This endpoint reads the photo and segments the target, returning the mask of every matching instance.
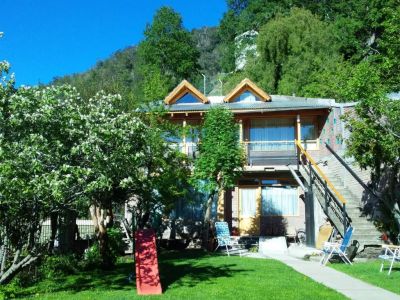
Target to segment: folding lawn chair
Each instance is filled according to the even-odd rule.
[[[349,247],[352,236],[354,231],[353,227],[349,226],[347,229],[342,241],[342,243],[337,243],[325,242],[324,244],[323,253],[324,253],[322,258],[320,262],[320,264],[325,266],[329,260],[333,255],[337,255],[338,256],[342,259],[344,263],[352,265],[352,264],[350,260],[347,256],[345,252],[348,247]]]
[[[388,275],[390,275],[394,262],[400,262],[400,248],[399,246],[389,245],[383,245],[384,253],[380,255],[379,256],[380,260],[381,258],[382,260],[380,271],[381,273],[383,270],[385,260],[386,262],[387,260],[390,264]]]
[[[228,256],[230,256],[230,251],[234,250],[238,250],[239,251],[239,255],[242,256],[242,251],[241,246],[235,238],[230,236],[229,228],[227,222],[215,222],[216,237],[217,239],[218,244],[215,250],[214,251],[221,247],[225,247]]]

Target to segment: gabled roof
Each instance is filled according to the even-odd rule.
[[[205,95],[198,90],[191,84],[186,80],[183,80],[164,100],[165,104],[169,105],[173,104],[182,97],[186,94],[189,93],[191,94],[202,103],[208,103],[209,101],[205,96]]]
[[[264,102],[271,101],[271,97],[250,80],[246,78],[240,82],[224,99],[224,102],[231,102],[236,98],[246,91],[249,91],[259,98]]]

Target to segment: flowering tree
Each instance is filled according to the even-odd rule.
[[[97,231],[104,268],[112,267],[107,240],[107,227],[112,224],[113,208],[116,204],[123,203],[132,195],[136,195],[140,216],[148,215],[157,204],[159,208],[170,205],[175,196],[182,194],[179,186],[186,171],[184,160],[178,152],[168,146],[163,137],[163,130],[152,125],[147,118],[144,122],[136,113],[121,110],[121,97],[102,93],[86,101],[82,99],[75,89],[69,86],[38,88],[22,87],[16,90],[13,78],[2,77],[8,73],[8,64],[1,63],[0,77],[4,79],[0,86],[0,276],[0,284],[9,282],[21,269],[34,262],[44,253],[45,249],[39,242],[41,222],[55,214],[77,213],[90,207]]]

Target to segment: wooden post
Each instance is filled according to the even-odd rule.
[[[260,185],[257,190],[256,199],[256,208],[255,225],[255,229],[257,231],[252,234],[256,235],[260,235],[261,228],[261,223],[262,205],[262,189],[261,185]]]
[[[243,142],[243,124],[242,120],[239,120],[239,138],[240,142]]]
[[[223,190],[219,193],[218,197],[217,212],[217,217],[218,221],[224,221],[224,206],[225,194],[225,190]]]
[[[185,132],[183,136],[182,143],[183,143],[181,152],[185,153],[183,154],[188,154],[187,151],[188,153],[186,145],[186,134]],[[183,120],[183,121],[182,125],[185,130],[186,124],[186,120]]]
[[[298,114],[296,120],[296,127],[297,135],[297,139],[301,144],[301,123],[300,114]]]

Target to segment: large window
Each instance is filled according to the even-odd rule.
[[[241,188],[240,191],[241,211],[241,217],[254,217],[256,214],[256,201],[257,189],[255,188]]]
[[[261,151],[281,151],[294,150],[295,129],[294,124],[294,120],[290,119],[257,119],[251,121],[250,136],[250,150]]]
[[[298,197],[297,188],[291,187],[262,187],[262,214],[266,216],[298,216]]]

